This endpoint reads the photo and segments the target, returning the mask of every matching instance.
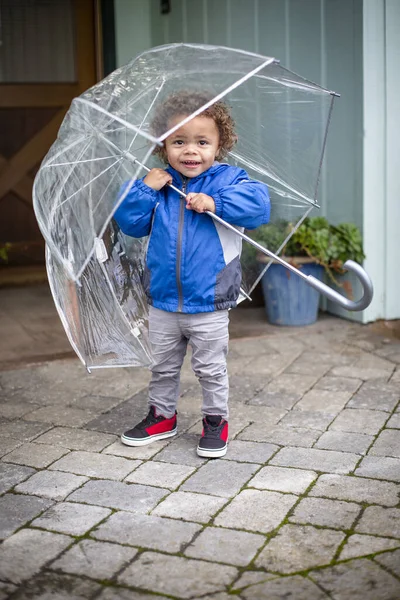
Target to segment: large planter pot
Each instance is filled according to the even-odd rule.
[[[317,320],[320,295],[317,291],[307,284],[304,280],[277,263],[272,263],[261,280],[265,303],[265,308],[268,320],[271,324],[289,326],[300,326],[312,324]],[[301,266],[301,270],[305,275],[310,275],[322,281],[325,269],[320,265],[306,259]],[[301,261],[296,259],[297,264]]]

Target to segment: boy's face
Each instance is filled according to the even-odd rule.
[[[183,175],[192,178],[197,176],[212,166],[219,149],[219,134],[217,126],[215,122],[211,117],[203,116],[198,116],[177,130],[165,140],[165,148],[169,164]],[[185,118],[185,115],[181,115],[170,120],[168,124],[169,128],[174,126]]]

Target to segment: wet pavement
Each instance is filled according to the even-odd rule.
[[[178,416],[179,436],[136,449],[121,445],[118,435],[145,415],[149,373],[144,369],[104,369],[89,375],[70,351],[55,316],[47,314],[45,292],[35,317],[15,317],[7,326],[5,304],[1,304],[0,320],[10,336],[10,354],[2,341],[0,381],[0,574],[0,598],[86,598],[140,600],[162,598],[322,600],[399,600],[400,592],[400,340],[383,332],[333,317],[321,316],[316,324],[300,328],[270,327],[258,309],[241,309],[232,314],[232,337],[228,364],[230,376],[230,441],[227,456],[218,460],[200,459],[195,450],[201,429],[200,390],[187,359],[183,368]]]

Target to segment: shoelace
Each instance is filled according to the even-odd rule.
[[[151,425],[157,422],[159,420],[152,414],[154,413],[150,412],[148,414],[137,426],[138,429],[143,429],[150,425]]]
[[[221,421],[219,425],[212,425],[207,421],[205,419],[204,424],[204,429],[208,436],[214,438],[219,438],[220,433],[223,426],[223,422]]]

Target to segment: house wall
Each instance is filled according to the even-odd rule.
[[[123,66],[136,56],[145,50],[153,46],[151,33],[150,12],[150,2],[147,0],[114,0],[115,22],[116,67]]]
[[[363,160],[364,202],[363,226],[367,257],[365,265],[373,280],[375,291],[373,302],[365,312],[365,320],[388,319],[400,319],[400,278],[398,264],[400,253],[400,237],[398,231],[400,223],[400,84],[399,75],[400,53],[400,3],[396,0],[364,0],[363,28],[364,27],[364,152]]]

